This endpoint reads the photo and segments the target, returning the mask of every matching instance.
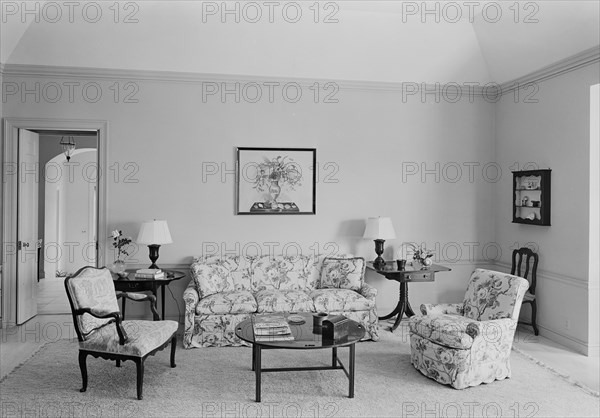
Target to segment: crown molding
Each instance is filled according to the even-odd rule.
[[[340,80],[326,79],[259,76],[238,74],[228,74],[122,69],[95,67],[82,67],[0,63],[0,72],[5,76],[43,78],[104,80],[118,80],[197,84],[209,82],[218,83],[277,83],[282,84],[295,83],[304,88],[312,87],[317,83],[322,86],[331,83],[341,90],[381,92],[400,92],[413,95],[418,93],[451,95],[460,91],[460,97],[482,97],[491,101],[495,101],[493,97],[495,93],[499,96],[520,88],[552,78],[600,61],[600,45],[586,50],[538,70],[507,82],[499,84],[491,82],[471,84],[456,82],[439,83],[367,81],[363,80]],[[489,88],[494,89],[490,94]]]
[[[572,56],[530,73],[507,82],[500,84],[500,89],[502,94],[508,93],[518,88],[522,88],[533,83],[538,83],[561,75],[595,63],[600,61],[600,44]]]
[[[302,87],[307,88],[313,86],[317,83],[322,86],[331,83],[342,90],[393,92],[404,92],[408,94],[416,94],[423,91],[429,94],[453,94],[457,92],[456,88],[460,88],[460,95],[465,97],[490,95],[485,89],[485,85],[471,85],[459,82],[437,83],[433,84],[421,82],[395,82],[352,80],[342,80],[307,78],[298,78],[275,76],[262,76],[235,74],[202,73],[148,70],[139,70],[89,67],[54,66],[26,64],[5,64],[4,69],[4,75],[16,77],[72,79],[142,81],[193,84],[197,84],[209,82],[220,83],[277,83],[281,84],[296,83]],[[451,88],[455,90],[447,92]]]

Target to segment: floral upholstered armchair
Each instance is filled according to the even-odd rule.
[[[528,287],[528,283],[525,279],[512,275],[484,269],[476,269],[471,276],[463,302],[456,304],[421,305],[422,316],[413,316],[409,321],[411,352],[411,361],[414,367],[426,376],[444,384],[448,384],[457,389],[461,389],[510,377],[511,371],[509,359],[514,335],[524,294]]]

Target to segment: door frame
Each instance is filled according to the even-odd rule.
[[[16,324],[16,261],[17,225],[18,171],[9,171],[9,167],[18,167],[18,129],[37,130],[87,131],[92,130],[97,131],[98,159],[98,189],[97,238],[103,233],[107,234],[107,182],[108,156],[108,121],[98,120],[55,119],[39,118],[4,118],[4,142],[3,146],[2,195],[3,200],[2,213],[2,241],[0,245],[0,263],[2,270],[1,296],[2,300],[2,327]],[[108,247],[98,238],[97,265],[104,265],[107,255]]]

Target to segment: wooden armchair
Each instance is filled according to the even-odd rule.
[[[131,360],[135,362],[137,371],[137,397],[140,401],[143,397],[144,363],[147,357],[163,349],[171,342],[170,366],[175,367],[175,359],[177,322],[168,320],[158,321],[159,317],[155,307],[156,299],[151,295],[121,293],[117,297],[111,274],[107,268],[85,267],[65,279],[65,286],[72,312],[75,328],[79,342],[79,362],[83,383],[82,392],[86,391],[88,382],[86,361],[87,355],[115,361],[118,368],[121,361]],[[117,300],[123,297],[136,301],[150,301],[154,321],[133,320],[122,321]]]

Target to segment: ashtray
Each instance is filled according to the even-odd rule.
[[[295,314],[297,315],[291,315],[287,317],[288,322],[292,323],[293,324],[301,324],[305,322],[305,318],[303,316],[299,315]]]

